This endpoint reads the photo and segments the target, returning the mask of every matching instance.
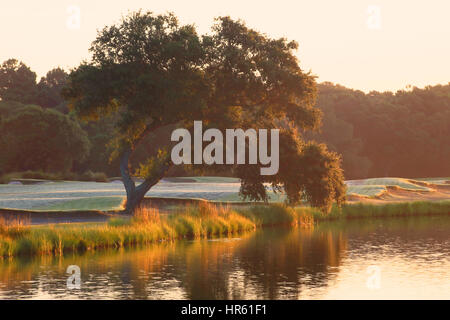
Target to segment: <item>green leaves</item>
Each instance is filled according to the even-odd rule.
[[[0,149],[8,151],[2,155],[4,168],[11,173],[13,171],[40,170],[47,172],[66,172],[72,169],[74,161],[81,161],[88,155],[90,146],[86,133],[81,129],[78,123],[57,111],[49,109],[43,109],[37,106],[25,106],[15,111],[0,123]]]
[[[7,101],[14,101],[27,104],[35,101],[37,92],[36,81],[36,74],[28,67],[23,63],[15,59],[8,59],[0,67],[0,100]]]
[[[228,17],[218,17],[210,35],[199,37],[193,25],[180,26],[174,14],[158,15],[139,11],[124,18],[119,24],[104,28],[91,45],[92,61],[82,64],[71,73],[64,94],[71,108],[82,118],[97,119],[113,114],[117,133],[113,139],[114,155],[123,155],[123,174],[128,175],[129,155],[147,135],[162,127],[177,124],[192,124],[194,120],[202,120],[206,125],[218,128],[284,128],[285,135],[284,150],[280,151],[285,153],[283,174],[261,177],[258,166],[238,166],[235,170],[242,181],[241,194],[253,200],[267,200],[265,182],[280,190],[284,188],[291,203],[296,203],[305,197],[316,206],[328,208],[333,200],[341,201],[342,174],[337,156],[322,147],[314,148],[304,146],[294,127],[298,126],[304,129],[314,129],[319,125],[321,112],[313,107],[316,93],[314,76],[302,72],[294,52],[299,45],[284,38],[272,39],[261,33],[249,28],[241,21],[235,21]],[[160,155],[141,162],[136,173],[152,183],[165,173],[167,167],[166,158]],[[134,187],[131,182],[128,188],[131,200]],[[303,166],[312,165],[315,170],[310,173]]]
[[[237,173],[242,180],[240,192],[241,196],[253,200],[267,201],[267,189],[270,185],[275,192],[285,192],[288,204],[295,205],[305,202],[312,206],[321,208],[325,212],[329,212],[334,201],[340,206],[345,200],[346,188],[342,169],[340,168],[341,160],[338,154],[328,151],[324,144],[317,144],[312,142],[304,143],[295,130],[282,130],[280,137],[280,169],[277,175],[271,176],[262,176],[258,174],[259,170],[258,166],[244,165],[239,166]]]
[[[155,16],[150,13],[137,12],[125,18],[119,25],[104,28],[98,35],[90,50],[93,54],[92,61],[81,65],[71,73],[68,87],[64,92],[70,106],[81,117],[88,119],[103,117],[115,112],[120,115],[117,124],[126,143],[133,148],[138,139],[135,128],[140,128],[143,122],[150,131],[155,127],[178,122],[187,118],[200,117],[200,112],[205,106],[205,98],[208,94],[200,67],[203,56],[203,49],[193,26],[179,26],[176,18],[171,14]]]
[[[141,163],[139,167],[135,172],[135,176],[140,177],[146,179],[151,179],[159,175],[167,169],[170,161],[170,153],[165,149],[159,149],[156,156],[151,157],[145,161],[147,163]]]

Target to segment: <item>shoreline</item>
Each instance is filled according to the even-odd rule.
[[[107,222],[110,218],[124,217],[129,216],[122,214],[120,210],[110,210],[106,211],[96,210],[32,210],[19,209],[0,208],[0,219],[11,220],[26,220],[32,225],[38,225],[57,224],[62,223],[66,224],[88,222]],[[143,207],[155,209],[164,214],[171,214],[186,206],[196,206],[204,204],[235,208],[267,207],[279,205],[284,205],[281,203],[245,202],[210,201],[199,198],[182,198],[160,197],[145,197],[142,203]],[[374,201],[348,201],[342,206],[345,208],[358,207],[362,208],[367,207],[375,207],[382,208],[412,204],[431,204],[450,202],[449,198],[444,199],[422,200],[398,201],[375,201],[377,199],[369,199]],[[334,207],[326,219],[341,219],[337,215],[336,207]],[[297,206],[293,209],[309,208],[312,212],[316,210],[308,206]],[[364,218],[356,214],[345,218]],[[379,217],[385,217],[387,214],[380,214]],[[445,212],[436,214],[440,214],[446,214]]]
[[[110,214],[107,221],[96,221],[38,225],[27,225],[18,220],[10,225],[5,221],[0,221],[0,257],[6,258],[18,256],[47,255],[61,256],[68,253],[80,253],[111,248],[123,248],[148,245],[154,243],[184,239],[213,239],[234,236],[264,228],[279,226],[295,228],[312,228],[322,222],[344,221],[348,220],[430,216],[450,216],[450,201],[426,201],[380,204],[367,204],[361,203],[344,205],[340,208],[334,206],[328,215],[316,208],[306,207],[293,208],[278,204],[225,207],[202,201],[198,206],[184,206],[169,214],[161,214],[157,208],[141,208],[139,214],[132,216]]]

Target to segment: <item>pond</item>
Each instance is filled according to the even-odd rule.
[[[182,241],[156,244],[146,248],[108,251],[61,257],[16,258],[0,261],[0,299],[348,299],[450,299],[450,216],[413,218],[360,220],[323,223],[310,230],[299,229],[269,228],[235,238],[211,240]],[[72,265],[78,266],[80,271],[80,287],[67,285],[67,268]]]

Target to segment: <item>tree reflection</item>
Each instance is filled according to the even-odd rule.
[[[0,260],[0,298],[82,298],[157,299],[295,299],[304,297],[307,289],[316,288],[326,290],[337,276],[351,242],[352,255],[359,256],[381,252],[389,244],[397,258],[405,260],[405,265],[416,256],[424,254],[423,248],[424,238],[430,244],[427,248],[430,257],[447,252],[449,219],[426,217],[422,219],[380,220],[322,224],[312,230],[296,229],[264,229],[245,235],[238,239],[229,238],[216,240],[184,241],[156,244],[145,248],[125,250],[117,250],[60,257],[17,258]],[[82,286],[80,290],[68,290],[66,286],[67,277],[66,270],[69,265],[78,265],[81,270]]]
[[[40,257],[29,259],[18,258],[0,262],[0,296],[15,297],[30,297],[41,296],[90,298],[100,295],[104,297],[127,299],[187,298],[192,299],[280,298],[292,296],[283,294],[287,287],[295,288],[293,295],[297,294],[306,278],[318,283],[326,283],[328,276],[327,267],[339,265],[340,258],[346,246],[342,235],[331,232],[319,232],[304,230],[286,230],[282,229],[258,232],[235,239],[208,240],[159,244],[144,249],[124,250],[74,256],[65,256],[64,258]],[[66,289],[67,267],[73,264],[80,266],[82,273],[82,288],[78,292]]]

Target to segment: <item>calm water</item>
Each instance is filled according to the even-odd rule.
[[[79,298],[84,299],[241,299],[267,298],[274,299],[355,299],[377,298],[392,299],[397,298],[410,299],[423,298],[450,299],[450,217],[428,217],[411,219],[392,219],[323,224],[311,230],[268,229],[243,236],[237,239],[226,239],[211,241],[190,241],[155,245],[146,249],[114,251],[61,258],[15,259],[8,261],[0,261],[0,299],[32,298],[47,299]],[[81,289],[66,289],[67,276],[66,270],[69,265],[78,265],[81,270]]]

